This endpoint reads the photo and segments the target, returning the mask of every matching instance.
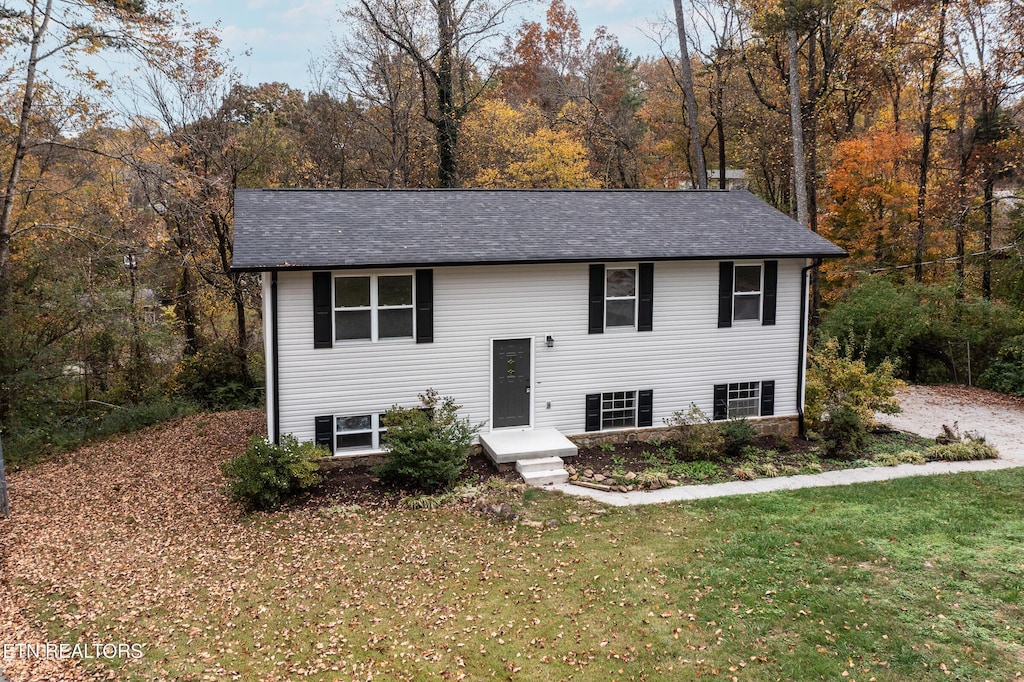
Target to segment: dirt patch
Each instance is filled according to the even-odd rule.
[[[896,415],[877,415],[878,420],[897,429],[933,438],[941,432],[942,425],[957,425],[961,433],[972,431],[984,436],[987,442],[998,449],[1002,458],[1024,463],[1024,399],[973,387],[948,385],[944,386],[911,386],[896,395],[903,411]]]

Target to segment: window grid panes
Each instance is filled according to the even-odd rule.
[[[757,417],[760,413],[760,382],[741,382],[728,384],[728,418]]]
[[[336,451],[364,449],[374,447],[374,415],[359,415],[355,416],[336,416]]]
[[[733,314],[734,320],[759,320],[761,307],[761,265],[737,265],[734,270],[734,301]]]
[[[602,429],[608,429],[628,427],[634,427],[636,423],[636,391],[628,391],[624,392],[602,393],[601,410],[601,423]]]
[[[605,323],[606,327],[630,327],[635,326],[637,298],[636,293],[636,268],[608,268],[606,272],[606,304]]]
[[[387,429],[382,424],[382,414],[375,413],[366,415],[344,416],[336,416],[335,421],[335,452],[380,449],[382,437]]]
[[[410,338],[414,336],[414,299],[412,275],[374,275],[370,276],[347,276],[334,278],[335,296],[335,340],[361,339]]]

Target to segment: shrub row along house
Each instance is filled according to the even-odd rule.
[[[539,436],[652,427],[693,402],[716,420],[739,416],[794,425],[802,410],[808,270],[822,258],[843,256],[846,252],[744,191],[471,190],[244,190],[236,192],[234,269],[263,273],[268,429],[272,439],[287,433],[328,446],[336,456],[361,455],[380,450],[381,416],[391,405],[413,407],[427,387],[455,398],[470,421],[485,423],[480,439],[495,461],[515,460]]]

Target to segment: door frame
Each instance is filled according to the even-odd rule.
[[[488,381],[489,390],[488,425],[490,431],[521,430],[532,430],[534,426],[534,420],[535,402],[534,398],[535,374],[536,337],[531,336],[512,336],[494,337],[489,340]],[[514,340],[528,340],[530,352],[530,378],[529,423],[524,425],[501,427],[494,427],[494,400],[495,396],[494,367],[494,345],[496,341],[512,341]]]

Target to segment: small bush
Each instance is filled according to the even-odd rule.
[[[725,453],[732,456],[738,456],[744,447],[750,446],[755,443],[757,432],[746,418],[734,418],[717,424],[723,439],[723,445]]]
[[[828,419],[823,425],[826,452],[833,457],[848,457],[864,449],[868,441],[868,432],[860,413],[848,405],[840,405],[831,409]]]
[[[722,434],[717,425],[692,402],[686,413],[681,410],[674,413],[668,418],[664,420],[667,425],[676,429],[678,438],[679,458],[685,461],[714,458],[720,456],[724,441]]]
[[[874,426],[874,413],[896,414],[901,410],[894,396],[895,391],[903,386],[903,382],[895,378],[896,365],[884,359],[873,371],[869,371],[864,360],[841,352],[839,344],[835,339],[829,339],[810,353],[807,374],[805,415],[815,429],[838,408],[842,406],[856,413],[866,428]]]
[[[979,441],[966,441],[961,442],[932,446],[925,452],[925,456],[928,460],[951,461],[967,461],[989,459],[995,459],[999,457],[998,451],[991,446]]]
[[[450,488],[465,468],[473,439],[482,425],[473,426],[467,419],[457,417],[460,406],[450,397],[440,397],[436,391],[429,389],[420,396],[422,408],[403,408],[395,406],[389,409],[383,417],[387,429],[382,444],[387,453],[384,463],[374,468],[374,472],[383,479],[408,487],[429,491]]]
[[[263,436],[254,436],[243,454],[222,464],[221,468],[226,480],[226,488],[229,496],[250,511],[269,511],[278,508],[282,502],[301,491],[321,481],[318,461],[321,457],[328,456],[329,452],[309,442],[300,444],[294,436],[287,434],[280,437],[280,444],[276,445]]]
[[[169,380],[169,388],[176,394],[195,401],[206,407],[217,410],[229,410],[253,406],[259,400],[251,375],[245,361],[228,343],[213,343],[202,348],[195,354],[180,361]]]

